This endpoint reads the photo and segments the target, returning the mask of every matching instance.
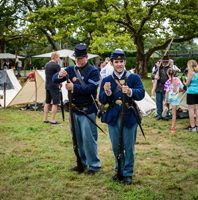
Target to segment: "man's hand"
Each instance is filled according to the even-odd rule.
[[[154,77],[157,81],[158,80],[160,79],[159,75],[155,75]]]
[[[110,82],[106,82],[104,86],[104,89],[107,94],[110,94],[111,90],[111,83]]]
[[[127,86],[123,85],[122,90],[123,93],[130,95],[131,93],[131,89],[126,85]]]
[[[68,79],[68,83],[65,84],[67,85],[65,85],[67,90],[73,91],[74,84],[69,80],[71,79]]]
[[[64,69],[61,69],[59,72],[59,77],[65,77],[67,73]]]

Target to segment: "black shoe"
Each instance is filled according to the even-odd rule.
[[[164,118],[164,121],[169,121],[169,119],[168,118]]]
[[[113,181],[117,180],[117,174],[115,174],[112,178],[112,180],[115,180]],[[123,177],[122,175],[122,179],[123,181]]]
[[[157,120],[161,120],[163,118],[157,118]]]
[[[43,123],[51,123],[48,121],[43,121]]]
[[[70,172],[78,171],[77,168],[77,166],[73,167],[75,168],[70,169]]]
[[[85,174],[86,175],[94,175],[95,173],[96,172],[92,170],[88,170]]]
[[[132,181],[132,176],[124,176],[124,185],[131,185]]]
[[[50,122],[51,125],[62,125],[62,123],[58,122]]]

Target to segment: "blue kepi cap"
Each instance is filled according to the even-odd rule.
[[[125,57],[125,55],[123,51],[119,50],[114,50],[116,51],[113,51],[112,55],[111,53],[111,58],[114,59],[124,59]]]
[[[87,50],[86,46],[82,44],[79,44],[75,46],[75,51],[73,55],[74,56],[78,58],[82,58],[86,56],[87,54]]]

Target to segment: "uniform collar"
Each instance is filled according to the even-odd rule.
[[[81,70],[86,67],[89,63],[87,60],[87,63],[84,65],[86,66],[80,67],[75,66],[75,69]]]
[[[125,79],[125,78],[127,71],[125,69],[122,74],[118,76],[119,75],[116,75],[113,71],[113,75],[114,79],[119,79],[117,80]]]

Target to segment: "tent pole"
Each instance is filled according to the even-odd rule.
[[[4,93],[4,108],[6,108],[6,82],[4,82],[4,91],[3,89]]]
[[[36,70],[34,70],[35,76],[35,110],[36,112],[37,100],[37,88],[36,75]]]
[[[26,74],[27,62],[27,50],[25,50],[25,55],[24,68],[24,75],[26,78]]]

